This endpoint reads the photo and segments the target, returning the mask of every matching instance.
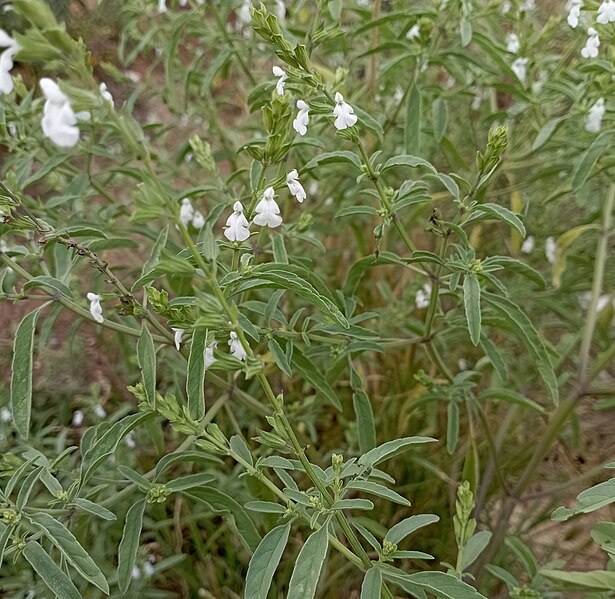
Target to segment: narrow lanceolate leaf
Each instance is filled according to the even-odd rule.
[[[7,544],[10,537],[13,532],[14,528],[13,526],[7,526],[0,522],[0,567],[3,561],[4,552]]]
[[[472,342],[476,347],[480,340],[481,324],[481,316],[480,301],[481,291],[478,279],[474,274],[467,274],[464,278],[463,288],[464,296],[464,304],[469,334]]]
[[[135,563],[142,527],[143,516],[145,507],[145,499],[142,499],[131,506],[127,513],[123,533],[122,539],[119,546],[118,559],[118,583],[119,587],[122,592],[126,591],[130,583],[132,571]]]
[[[421,98],[420,93],[417,87],[413,85],[408,94],[406,106],[406,118],[404,134],[404,145],[406,153],[411,154],[418,154],[420,151],[420,134],[421,112]]]
[[[38,543],[30,540],[23,551],[23,555],[57,599],[82,599],[81,595],[68,576],[55,563],[52,559]]]
[[[29,434],[32,396],[32,359],[34,335],[36,322],[41,308],[29,313],[20,323],[15,336],[14,347],[10,396],[13,419],[17,430],[22,438],[27,439]]]
[[[371,567],[366,573],[362,585],[360,599],[380,599],[382,586],[382,575],[380,569],[377,567]]]
[[[207,331],[203,329],[196,329],[193,334],[188,362],[186,387],[188,402],[188,408],[191,416],[196,420],[201,420],[205,414],[205,396],[204,391],[205,359],[204,354],[206,343]]]
[[[142,326],[142,332],[137,344],[137,357],[142,376],[144,388],[148,403],[155,408],[156,394],[156,356],[154,344],[152,336],[144,320]]]
[[[613,131],[606,131],[597,137],[579,159],[574,168],[572,175],[572,185],[573,191],[580,189],[588,178],[593,167],[602,153],[611,143]]]
[[[99,505],[91,501],[84,498],[78,498],[73,501],[73,504],[81,509],[99,517],[105,520],[112,521],[116,520],[116,517],[114,513]]]
[[[374,416],[369,397],[365,391],[361,390],[357,390],[353,395],[353,405],[356,416],[357,422],[359,449],[361,453],[365,453],[376,446],[376,437]]]
[[[281,348],[279,343],[273,338],[271,338],[268,343],[268,347],[275,362],[278,367],[288,376],[292,376],[292,370],[287,357],[285,353]]]
[[[266,599],[270,588],[273,577],[287,543],[291,527],[290,523],[276,527],[272,530],[264,537],[254,553],[250,561],[247,574],[245,590],[245,599]]]
[[[392,527],[385,536],[385,540],[389,541],[394,544],[399,544],[404,538],[420,528],[437,522],[441,519],[437,515],[431,514],[421,514],[408,517]]]
[[[387,442],[371,450],[359,458],[358,464],[365,467],[373,467],[380,463],[393,457],[409,449],[412,445],[433,442],[437,440],[435,438],[414,436],[412,437],[406,437]]]
[[[497,204],[489,203],[477,205],[476,210],[484,213],[496,219],[504,222],[519,232],[522,237],[526,237],[526,231],[524,225],[517,215],[507,208],[504,207]]]
[[[435,141],[439,143],[444,136],[448,118],[448,114],[446,101],[441,98],[437,98],[432,104],[432,113],[433,133]]]
[[[484,291],[481,296],[491,305],[509,322],[513,325],[524,345],[529,349],[538,370],[550,393],[555,405],[559,400],[558,383],[545,345],[532,323],[523,311],[515,304],[506,298]]]
[[[327,525],[323,525],[307,539],[298,556],[295,564],[289,585],[287,599],[313,599],[327,553],[328,543]]]
[[[378,483],[370,481],[355,480],[347,485],[347,488],[360,491],[378,496],[408,507],[411,505],[410,501],[396,492]]]
[[[441,599],[488,599],[473,587],[460,580],[454,576],[441,572],[431,571],[433,572],[421,572],[408,576],[409,580],[420,585],[426,590]]]
[[[253,522],[244,509],[236,500],[216,489],[209,487],[200,487],[184,492],[185,495],[208,505],[215,511],[230,515],[232,518],[231,523],[241,538],[250,549],[254,552],[261,541],[261,537]]]
[[[452,455],[456,448],[459,436],[459,408],[457,403],[451,400],[448,405],[447,414],[447,433],[446,444],[448,453]]]
[[[45,534],[60,551],[69,564],[73,566],[83,578],[96,586],[105,593],[109,594],[109,586],[101,570],[69,530],[57,520],[45,513],[37,513],[31,517],[32,521],[43,530]]]

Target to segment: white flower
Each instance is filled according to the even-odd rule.
[[[601,96],[590,109],[584,124],[585,131],[592,133],[597,133],[601,130],[602,121],[605,111],[605,99]]]
[[[336,117],[334,123],[336,129],[341,130],[354,126],[357,121],[357,117],[354,113],[353,109],[349,104],[345,102],[343,96],[337,91],[335,95],[336,106],[334,107],[333,114]]]
[[[257,205],[255,209],[256,216],[254,217],[253,221],[256,225],[265,226],[272,228],[278,227],[282,223],[282,219],[279,208],[274,198],[274,190],[272,186],[265,189],[265,190],[262,198]]]
[[[224,232],[225,237],[230,241],[244,241],[250,237],[249,224],[243,212],[243,207],[240,201],[236,201],[233,206],[234,211],[227,220]]]
[[[217,343],[218,342],[214,341],[207,346],[204,351],[204,364],[205,370],[209,368],[218,360],[214,356],[214,350],[217,349]]]
[[[520,8],[520,12],[530,12],[535,10],[535,0],[526,0],[521,4]]]
[[[589,36],[584,47],[581,51],[582,57],[587,58],[596,58],[598,55],[598,49],[600,45],[600,41],[598,33],[594,28],[590,27],[588,30],[588,34]]]
[[[513,32],[509,32],[506,37],[506,51],[515,54],[519,52],[521,45],[518,35]]]
[[[567,22],[570,27],[574,29],[578,26],[581,8],[583,0],[570,0],[567,6],[569,13],[567,17]]]
[[[179,220],[184,227],[187,227],[192,220],[195,212],[193,206],[188,198],[183,198],[181,203],[180,210]]]
[[[458,367],[460,371],[464,371],[468,369],[468,365],[467,361],[463,358],[460,358],[458,361]]]
[[[596,21],[600,24],[606,24],[615,21],[615,0],[603,0],[598,10],[598,15]]]
[[[124,441],[126,445],[129,449],[135,449],[136,447],[136,443],[135,441],[133,432],[129,432],[124,438]]]
[[[250,13],[251,1],[249,0],[244,0],[243,4],[239,10],[237,15],[239,21],[241,25],[245,25],[251,23],[251,17]]]
[[[84,419],[84,415],[82,411],[81,410],[77,410],[73,412],[72,419],[72,425],[76,427],[80,427],[83,423]]]
[[[296,169],[294,169],[287,174],[286,182],[290,192],[296,198],[298,202],[302,203],[306,197],[306,193],[298,178],[298,174]]]
[[[519,57],[512,62],[511,68],[514,73],[520,81],[524,84],[527,82],[527,64],[529,59],[525,58]]]
[[[279,19],[284,19],[286,15],[286,9],[285,2],[282,0],[277,0],[276,5],[277,11],[277,15]]]
[[[500,14],[504,15],[511,11],[511,4],[510,0],[504,0],[502,3],[500,10]]]
[[[555,261],[557,250],[557,245],[554,237],[548,237],[545,242],[545,255],[549,263],[553,264]]]
[[[417,22],[417,24],[413,25],[410,30],[406,33],[406,39],[411,41],[420,38],[420,27]]]
[[[79,130],[76,124],[78,120],[86,120],[90,117],[88,113],[81,113],[75,114],[70,105],[69,100],[54,81],[48,78],[42,78],[39,83],[46,100],[44,107],[44,115],[41,123],[44,135],[49,138],[60,147],[72,147],[77,144],[79,137]]]
[[[163,14],[167,12],[168,8],[167,10],[166,0],[158,0],[158,10],[159,14]]]
[[[592,295],[591,291],[583,292],[579,297],[579,302],[583,310],[587,310],[591,304]],[[601,312],[611,301],[610,295],[599,295],[596,308],[597,312]]]
[[[133,579],[137,579],[140,578],[141,574],[141,572],[138,566],[134,565],[131,571],[131,576]]]
[[[150,562],[146,562],[143,566],[143,570],[144,574],[148,577],[151,577],[154,573],[154,567]]]
[[[0,29],[0,48],[5,48],[5,50],[0,53],[0,93],[7,94],[11,92],[13,88],[13,83],[10,72],[13,67],[13,56],[19,51],[20,47],[18,43],[7,33],[4,30]]]
[[[280,96],[284,94],[284,88],[285,82],[288,78],[288,76],[282,68],[276,65],[277,66],[273,66],[273,75],[279,78],[276,84],[276,88],[277,92]]]
[[[107,413],[102,405],[98,404],[97,403],[94,410],[96,415],[100,418],[105,418],[107,415]]]
[[[101,96],[104,100],[111,104],[112,107],[114,107],[114,100],[112,95],[108,89],[106,83],[102,82],[99,87]]]
[[[423,287],[417,291],[415,298],[415,304],[418,309],[423,309],[428,307],[430,302],[430,298],[432,289],[431,283],[428,282],[423,285]]]
[[[293,127],[297,133],[303,136],[307,133],[307,129],[309,118],[309,106],[306,102],[302,100],[298,100],[297,103],[298,113],[296,117],[293,121]]]
[[[483,91],[480,87],[474,86],[469,89],[474,95],[471,105],[471,110],[476,111],[480,109],[483,99]]]
[[[0,253],[6,253],[9,251],[9,247],[7,243],[4,240],[0,239]],[[0,218],[0,222],[3,222],[2,219],[3,218]]]
[[[523,242],[522,246],[521,247],[521,251],[525,254],[531,254],[535,246],[535,242],[534,237],[530,235]]]
[[[184,329],[176,328],[172,328],[172,331],[174,331],[174,341],[177,351],[180,351],[180,349],[184,333]]]
[[[12,412],[7,407],[3,407],[0,411],[0,420],[4,423],[10,423],[12,420]]]
[[[232,355],[239,360],[245,361],[247,357],[247,354],[240,341],[235,331],[230,331],[230,338],[228,344]]]
[[[88,292],[86,297],[90,302],[90,312],[95,321],[99,323],[103,323],[104,319],[102,315],[102,308],[100,304],[100,296],[91,292]]]
[[[201,229],[205,223],[205,218],[203,214],[199,211],[195,211],[192,221],[192,226],[196,229]]]

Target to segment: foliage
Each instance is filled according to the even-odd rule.
[[[555,597],[561,589],[579,589],[588,597],[612,596],[615,523],[594,523],[590,536],[607,554],[609,565],[582,573],[555,542],[544,552],[536,538],[555,507],[579,493],[577,507],[556,509],[552,517],[562,523],[615,502],[614,480],[602,481],[612,446],[593,452],[587,473],[546,468],[544,458],[592,449],[593,411],[614,408],[612,222],[615,186],[611,181],[612,24],[599,3],[584,4],[581,21],[599,29],[588,36],[558,9],[515,1],[296,0],[285,2],[105,0],[94,10],[41,0],[13,0],[13,10],[0,14],[3,86],[11,82],[0,103],[0,263],[0,298],[5,314],[16,314],[8,385],[0,389],[2,439],[0,537],[2,596],[115,597],[311,597],[416,598]],[[70,383],[64,383],[53,349],[59,343]],[[54,371],[41,381],[37,364],[53,364]],[[590,55],[598,33],[603,40],[598,58]],[[113,45],[100,41],[114,30]]]

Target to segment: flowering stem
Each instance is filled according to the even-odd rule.
[[[358,139],[357,146],[362,157],[370,179],[373,183],[379,195],[381,203],[381,207],[389,214],[395,227],[400,235],[407,248],[411,253],[416,251],[416,247],[410,238],[408,234],[394,212],[390,201],[383,187],[380,179],[373,169],[366,151],[361,141]]]
[[[331,508],[334,502],[325,485],[320,479],[306,456],[293,428],[282,408],[265,374],[261,370],[257,377],[268,400],[274,409],[294,450],[306,473],[314,485],[320,492],[327,507]],[[212,289],[224,312],[229,319],[248,357],[255,360],[255,355],[237,321],[236,317],[218,283],[190,236],[186,228],[181,222],[177,221],[177,225],[194,258],[207,277]],[[335,516],[339,525],[354,551],[366,568],[371,567],[371,560],[350,526],[343,512],[335,510]],[[390,592],[383,586],[386,598],[392,598]]]

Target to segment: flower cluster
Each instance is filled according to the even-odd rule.
[[[0,93],[5,94],[9,94],[13,88],[13,83],[10,72],[13,67],[13,56],[19,51],[20,47],[18,43],[7,33],[4,30],[0,29],[0,49],[5,48],[0,53]]]
[[[195,210],[188,198],[183,198],[180,207],[180,212],[179,219],[183,226],[186,227],[190,224],[196,229],[201,229],[205,223],[205,219],[202,213]]]
[[[592,26],[588,26],[587,31],[588,37],[585,44],[581,51],[582,58],[597,58],[599,53],[600,41],[599,32]],[[587,13],[582,14],[583,4],[583,0],[569,0],[567,6],[568,10],[567,23],[571,28],[576,29],[580,22],[589,23],[589,18],[584,18]],[[603,0],[598,8],[595,20],[595,24],[604,25],[615,22],[615,0]]]

